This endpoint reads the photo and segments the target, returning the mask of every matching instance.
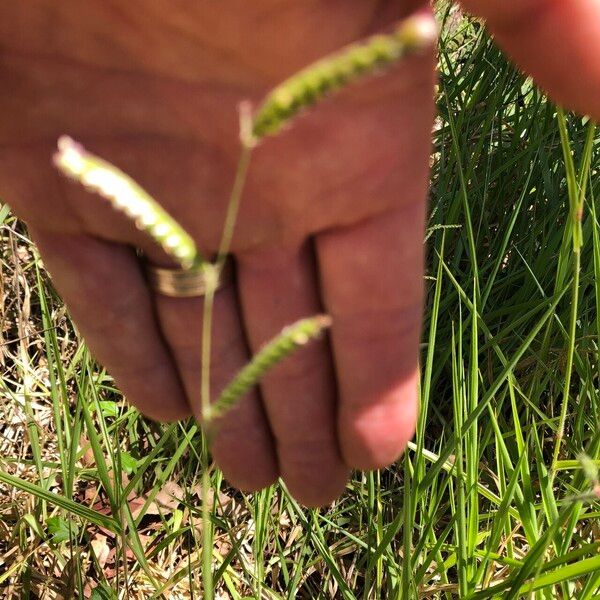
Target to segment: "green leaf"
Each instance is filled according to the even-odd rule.
[[[120,534],[122,529],[119,523],[114,519],[108,516],[102,514],[63,496],[47,490],[38,485],[21,479],[0,470],[0,482],[7,484],[25,492],[33,496],[50,503],[101,527],[103,527],[115,533]]]
[[[118,418],[118,406],[116,402],[112,401],[99,401],[98,403],[104,418]]]
[[[109,587],[105,584],[101,583],[93,590],[90,596],[90,600],[113,600],[117,598],[116,593]]]
[[[0,197],[0,224],[1,226],[10,215],[10,207],[9,205],[4,203]]]
[[[600,555],[573,563],[555,571],[542,575],[534,580],[534,582],[525,584],[520,588],[520,593],[523,594],[533,591],[544,589],[560,583],[578,578],[591,573],[598,573],[600,570]]]
[[[121,466],[124,471],[129,475],[130,475],[136,472],[138,467],[138,461],[128,453],[124,452],[120,453]]]
[[[79,532],[79,526],[72,520],[68,521],[58,516],[57,516],[47,518],[46,524],[53,543],[57,544],[71,540],[77,536]]]

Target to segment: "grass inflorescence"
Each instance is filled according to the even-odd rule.
[[[423,13],[408,18],[398,24],[392,33],[375,35],[362,42],[354,44],[318,61],[299,72],[275,88],[267,97],[257,111],[252,124],[252,135],[258,140],[268,135],[276,134],[302,110],[314,105],[328,95],[363,77],[377,72],[411,54],[417,54],[433,48],[437,38],[437,23],[431,14]]]
[[[261,380],[266,373],[278,363],[284,360],[299,348],[307,344],[312,340],[321,335],[325,329],[331,325],[331,318],[323,314],[318,316],[306,318],[286,327],[278,336],[264,346],[253,358],[244,369],[240,371],[230,384],[226,386],[210,409],[211,418],[221,417],[234,406],[237,400],[241,397]]]
[[[115,166],[87,151],[83,146],[67,136],[62,136],[58,141],[58,149],[54,157],[54,163],[63,174],[81,184],[87,189],[98,194],[110,202],[113,207],[128,217],[140,230],[144,231],[169,255],[185,268],[201,267],[203,260],[192,237],[139,185]]]

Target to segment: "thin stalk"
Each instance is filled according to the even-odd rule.
[[[202,343],[201,378],[201,414],[202,422],[206,423],[206,419],[210,419],[210,361],[212,333],[212,318],[214,303],[215,290],[213,285],[207,285],[207,290],[204,298],[203,315]]]
[[[468,187],[462,160],[461,156],[458,133],[455,122],[453,118],[448,98],[446,96],[446,103],[448,110],[448,121],[450,128],[452,137],[452,141],[457,163],[457,170],[459,178],[464,215],[467,234],[467,238],[469,250],[469,257],[475,283],[475,296],[478,300],[480,295],[479,272],[477,257],[476,241],[472,221]]]
[[[244,188],[250,163],[253,147],[252,142],[246,139],[242,135],[242,148],[226,216],[217,261],[217,265],[222,266],[225,261],[230,248]],[[249,117],[242,114],[242,120]]]
[[[402,562],[402,576],[401,600],[410,600],[412,594],[414,590],[414,578],[413,563],[410,559],[413,555],[413,541],[414,505],[416,505],[416,500],[413,496],[413,484],[415,473],[410,464],[410,454],[406,452],[403,459],[404,467],[404,510],[405,516],[404,520],[403,535],[404,559]],[[382,541],[377,539],[378,544]]]
[[[558,110],[558,116],[560,137],[567,171],[567,181],[570,204],[572,237],[573,241],[573,282],[568,340],[569,340],[562,404],[556,436],[550,479],[554,481],[555,471],[555,466],[558,460],[563,439],[569,402],[575,347],[579,298],[581,259],[581,249],[583,245],[583,236],[582,229],[583,211],[586,189],[586,171],[589,171],[591,159],[591,152],[595,132],[595,128],[592,124],[589,129],[580,181],[578,181],[575,169],[564,111]]]
[[[555,466],[559,458],[565,427],[569,401],[572,376],[578,313],[580,280],[581,254],[578,249],[574,251],[573,283],[570,318],[569,333],[569,342],[563,392],[563,396],[553,455],[552,467],[550,477],[553,481],[556,472]]]
[[[202,475],[202,483],[201,487],[202,505],[203,538],[202,555],[202,577],[204,596],[207,600],[212,600],[214,597],[214,586],[212,570],[212,553],[213,545],[210,512],[208,504],[209,499],[210,481],[208,466],[205,463]],[[203,462],[207,462],[208,452],[203,452]]]
[[[203,264],[206,282],[206,293],[204,298],[201,361],[201,418],[206,430],[210,432],[211,413],[210,415],[211,400],[210,381],[212,328],[214,299],[220,276],[230,248],[250,161],[253,145],[249,132],[251,128],[250,111],[242,106],[240,124],[242,147],[226,215],[215,265]],[[205,600],[212,600],[214,596],[214,586],[212,568],[212,553],[213,545],[210,512],[208,504],[210,486],[208,448],[204,448],[202,455],[202,483],[201,487],[203,534],[202,563],[202,577]]]
[[[250,116],[248,110],[242,110],[241,119],[241,131],[242,149],[228,206],[222,235],[215,265],[208,265],[204,266],[207,287],[204,300],[202,346],[201,389],[201,416],[206,426],[210,420],[210,362],[212,331],[212,319],[214,304],[214,298],[220,275],[224,266],[231,244],[252,153],[253,145],[246,133],[249,129]]]

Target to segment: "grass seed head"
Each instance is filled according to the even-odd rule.
[[[210,410],[209,416],[211,420],[223,416],[253,387],[261,380],[264,375],[276,365],[292,354],[299,348],[320,336],[324,330],[331,325],[331,318],[326,315],[318,315],[310,318],[303,319],[287,327],[276,337],[264,346],[252,359],[234,378],[221,394]]]
[[[340,89],[350,83],[392,64],[405,56],[422,52],[432,48],[436,41],[439,27],[431,13],[420,13],[401,21],[392,33],[374,35],[363,42],[351,45],[307,67],[274,89],[267,97],[258,110],[253,120],[252,131],[254,139],[258,140],[268,135],[276,134],[302,110],[316,104],[327,95]]]
[[[62,136],[58,141],[58,150],[53,159],[55,165],[64,174],[109,201],[114,208],[128,217],[138,229],[144,231],[171,256],[177,260],[184,268],[191,268],[199,264],[202,260],[190,235],[144,190],[137,183],[116,167],[86,151],[83,146],[67,136]]]

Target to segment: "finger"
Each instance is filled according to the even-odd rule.
[[[172,421],[189,417],[190,411],[183,389],[171,357],[164,343],[157,325],[149,292],[133,251],[122,245],[104,242],[86,235],[49,233],[37,228],[29,229],[41,251],[44,261],[52,274],[53,281],[61,294],[93,354],[109,371],[129,401],[148,417],[161,421]]]
[[[272,369],[261,382],[262,396],[276,442],[281,474],[293,496],[306,505],[315,506],[329,503],[343,492],[348,474],[339,451],[336,430],[336,393],[334,375],[327,340],[321,339],[306,346]],[[317,289],[314,262],[308,249],[304,248],[301,252],[271,252],[244,258],[240,263],[238,275],[240,294],[250,346],[254,351],[288,325],[297,320],[321,312]]]
[[[421,317],[422,294],[424,203],[420,201],[407,204],[393,211],[352,227],[320,234],[316,239],[325,307],[333,319],[332,338],[340,397],[339,416],[339,432],[342,452],[347,463],[356,468],[369,469],[386,466],[397,458],[413,435],[417,412],[417,367]]]
[[[482,0],[463,0],[464,7],[488,20],[490,28],[498,42],[519,65],[536,79],[537,83],[559,102],[574,110],[600,118],[600,13],[598,0]]]
[[[278,474],[277,462],[269,428],[258,394],[254,392],[244,398],[219,422],[211,449],[214,458],[231,484],[246,491],[255,491],[270,485],[276,481]],[[203,298],[172,298],[156,295],[157,313],[168,345],[175,359],[195,417],[200,418],[200,380]],[[249,359],[238,310],[234,287],[230,284],[218,291],[215,297],[211,351],[211,388],[213,398]]]

